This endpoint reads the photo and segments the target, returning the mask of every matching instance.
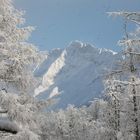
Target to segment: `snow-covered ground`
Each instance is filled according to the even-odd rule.
[[[36,88],[35,93],[34,95],[38,97],[39,98],[49,98],[54,96],[59,95],[60,100],[55,106],[55,108],[63,108],[67,107],[68,104],[73,104],[77,106],[79,106],[87,103],[93,99],[93,98],[98,97],[101,95],[103,89],[103,85],[102,80],[103,80],[103,76],[107,71],[113,67],[113,64],[117,57],[117,53],[112,51],[113,50],[101,49],[97,48],[89,44],[83,43],[79,41],[74,41],[70,43],[70,44],[67,48],[63,49],[59,49],[51,50],[53,51],[47,53],[47,56],[45,60],[36,71],[35,74],[38,78],[40,76],[42,77],[42,81],[40,85]]]

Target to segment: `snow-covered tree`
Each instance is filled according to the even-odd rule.
[[[8,92],[9,88],[14,88],[19,89],[14,91],[26,91],[32,84],[34,80],[33,81],[32,71],[32,67],[38,60],[39,59],[37,50],[33,45],[26,42],[25,42],[28,38],[30,34],[30,32],[35,28],[31,27],[22,27],[25,21],[22,17],[23,13],[19,11],[14,8],[11,0],[0,0],[0,67],[1,65],[0,72],[0,76],[1,88],[7,90]]]
[[[31,44],[26,42],[31,32],[35,28],[31,27],[23,27],[25,20],[23,17],[23,12],[16,10],[13,5],[12,0],[0,0],[0,105],[1,113],[6,113],[9,120],[18,126],[18,132],[16,136],[10,137],[5,138],[8,139],[17,140],[24,139],[35,140],[39,139],[41,135],[39,120],[40,114],[41,109],[46,106],[51,102],[50,100],[46,101],[39,101],[32,96],[33,91],[36,84],[36,81],[33,75],[33,71],[36,66],[40,61],[40,56],[38,51],[35,46]]]
[[[116,125],[115,124],[115,129],[119,129],[116,132],[116,139],[120,139],[121,135],[125,139],[130,139],[139,140],[140,138],[140,127],[139,123],[140,123],[139,117],[140,113],[139,107],[140,107],[139,101],[140,101],[139,95],[140,75],[139,77],[140,72],[139,68],[140,64],[140,38],[139,33],[140,17],[140,13],[138,12],[111,12],[110,15],[117,16],[121,16],[125,19],[124,28],[125,35],[123,39],[119,41],[119,45],[123,47],[123,58],[119,64],[119,66],[117,70],[111,72],[110,76],[112,78],[108,78],[105,83],[108,83],[106,89],[109,89],[110,101],[112,102],[113,100],[113,104],[111,104],[111,108],[114,109],[109,113],[113,114],[114,121]],[[128,33],[127,28],[127,23],[130,22],[134,23],[138,26],[137,27],[136,31],[132,33]]]
[[[121,94],[123,93],[123,89],[121,85],[115,82],[115,80],[110,74],[105,81],[105,91],[107,103],[105,115],[105,120],[104,120],[106,123],[108,127],[108,129],[110,129],[112,133],[112,140],[117,140],[117,134],[119,133],[120,129],[120,117],[121,101],[122,97]]]

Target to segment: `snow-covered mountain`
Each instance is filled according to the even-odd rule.
[[[103,84],[102,82],[104,73],[113,66],[113,63],[116,59],[117,55],[118,54],[110,50],[97,48],[89,44],[83,43],[79,41],[73,41],[67,48],[63,49],[56,49],[51,51],[46,54],[47,56],[45,60],[40,66],[38,70],[36,71],[35,75],[39,77],[40,76],[42,77],[42,81],[40,85],[35,91],[35,96],[37,96],[40,98],[51,98],[57,96],[61,99],[59,101],[55,106],[55,108],[63,108],[67,107],[68,104],[73,104],[77,106],[79,106],[86,103],[94,98],[98,97],[101,95],[103,88]]]

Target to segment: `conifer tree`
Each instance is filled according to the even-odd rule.
[[[140,14],[139,12],[111,12],[110,15],[117,16],[122,16],[124,19],[124,29],[125,35],[123,39],[119,41],[119,45],[123,47],[123,57],[119,64],[119,66],[117,70],[111,72],[110,77],[112,77],[107,79],[106,83],[114,83],[112,84],[108,84],[109,89],[113,89],[111,88],[114,87],[114,89],[109,91],[110,96],[114,101],[113,105],[114,111],[114,118],[116,125],[115,129],[119,129],[116,132],[116,138],[114,139],[120,139],[117,135],[121,133],[122,137],[126,139],[131,139],[138,140],[140,139],[140,135],[139,114],[140,110],[139,109],[140,106],[139,101],[140,101],[139,97],[139,93],[140,79],[139,75],[140,73],[139,69],[140,49],[140,35],[139,37]],[[137,27],[136,32],[130,33],[128,33],[127,28],[128,22],[131,22],[137,25]],[[119,91],[118,89],[119,86]]]

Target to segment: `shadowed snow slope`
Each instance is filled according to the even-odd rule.
[[[102,82],[103,76],[106,71],[113,66],[113,62],[116,60],[117,54],[111,50],[95,48],[95,47],[89,44],[85,44],[81,42],[77,41],[73,41],[67,48],[62,50],[60,49],[56,49],[47,54],[47,57],[43,63],[36,72],[36,76],[41,76],[42,78],[42,82],[39,87],[35,90],[35,96],[37,96],[40,98],[51,98],[59,95],[60,101],[55,105],[55,109],[59,108],[63,108],[67,107],[68,104],[73,104],[77,106],[79,106],[86,103],[96,97],[100,97],[98,96],[102,94],[103,86]]]

